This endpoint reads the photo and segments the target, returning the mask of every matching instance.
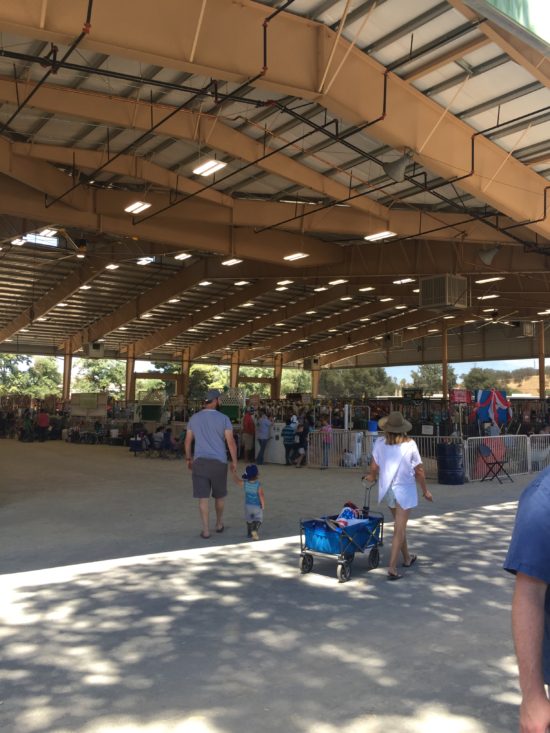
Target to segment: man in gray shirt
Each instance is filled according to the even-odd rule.
[[[228,417],[217,410],[221,393],[217,390],[209,390],[205,396],[203,409],[192,416],[188,423],[185,441],[185,452],[188,468],[192,470],[193,496],[199,500],[199,509],[202,525],[201,538],[206,539],[210,538],[209,519],[209,499],[211,495],[215,499],[216,522],[216,532],[222,532],[224,528],[223,519],[224,503],[227,492],[227,457],[226,442],[231,458],[231,470],[235,473],[237,465],[237,451],[231,423]],[[195,442],[193,453],[192,448],[193,438]]]

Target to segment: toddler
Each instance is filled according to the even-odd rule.
[[[263,521],[264,497],[264,493],[260,484],[258,470],[257,466],[253,464],[247,466],[245,472],[240,479],[233,475],[234,481],[243,487],[245,494],[245,518],[247,525],[247,537],[258,541],[259,535],[258,531]]]

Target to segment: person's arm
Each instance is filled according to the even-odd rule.
[[[193,467],[192,466],[193,459],[192,455],[191,450],[193,435],[192,431],[188,428],[186,433],[185,440],[185,456],[188,467],[189,468]]]
[[[369,467],[368,473],[361,478],[368,481],[371,483],[377,480],[379,471],[379,467],[373,457]]]
[[[261,486],[258,490],[258,495],[259,497],[262,510],[265,508],[265,501],[264,492],[262,487]]]
[[[516,576],[515,588],[512,606],[512,621],[513,635],[518,665],[520,686],[522,694],[522,701],[520,709],[520,733],[545,733],[550,725],[550,703],[544,690],[542,655],[544,628],[544,611],[545,597],[548,586],[545,582],[519,572]]]
[[[238,476],[236,472],[232,472],[231,474],[232,478],[235,483],[236,484],[242,487],[244,483],[244,481],[240,478]]]
[[[237,465],[237,451],[236,444],[233,433],[233,428],[224,431],[227,444],[231,458],[231,470],[236,473]]]
[[[422,464],[418,464],[414,469],[415,473],[415,477],[420,485],[424,498],[428,501],[433,501],[433,497],[427,486],[424,468]]]

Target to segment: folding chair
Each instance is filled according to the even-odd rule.
[[[480,444],[478,450],[484,464],[487,468],[487,470],[481,481],[497,479],[499,483],[503,483],[499,475],[503,474],[512,482],[514,481],[504,467],[504,465],[508,462],[505,458],[501,459],[497,458],[492,450],[488,445]]]

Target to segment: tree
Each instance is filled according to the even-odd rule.
[[[61,395],[62,391],[62,382],[63,378],[58,366],[55,357],[37,357],[27,371],[21,374],[19,391],[24,394],[42,398],[48,395]]]
[[[284,396],[290,393],[310,393],[312,389],[311,382],[311,374],[308,370],[298,369],[290,369],[282,369],[281,388],[281,395]]]
[[[22,373],[21,368],[26,367],[31,364],[31,359],[26,356],[7,354],[0,354],[0,394],[8,394],[20,391],[21,377]]]
[[[419,367],[418,371],[411,371],[412,382],[412,386],[423,390],[425,395],[432,395],[436,393],[442,393],[443,385],[442,381],[443,369],[442,365],[438,364],[424,364]],[[447,371],[447,380],[449,390],[457,386],[457,376],[453,367],[449,365]]]
[[[116,396],[123,395],[125,387],[126,369],[126,365],[124,361],[117,360],[97,359],[81,359],[78,364],[78,375],[74,381],[73,392],[108,392]]]
[[[504,370],[484,369],[478,367],[474,367],[467,373],[462,376],[464,387],[472,391],[479,389],[486,389],[495,388],[499,390],[509,391],[508,386],[508,381],[510,381],[510,373]]]
[[[362,367],[360,368],[334,369],[321,369],[319,388],[320,393],[328,397],[362,399],[382,395],[395,394],[397,385],[395,380],[391,378],[382,367]]]

